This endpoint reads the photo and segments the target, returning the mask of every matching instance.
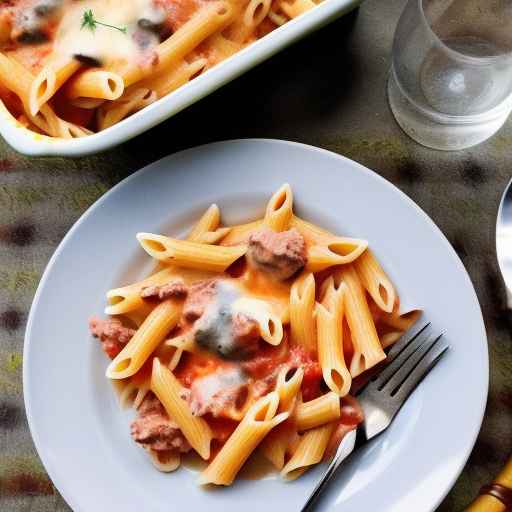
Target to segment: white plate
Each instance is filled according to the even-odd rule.
[[[302,216],[348,236],[366,238],[397,285],[404,302],[424,308],[426,317],[445,332],[452,349],[406,404],[388,431],[355,457],[331,487],[319,509],[328,511],[431,512],[452,486],[473,447],[484,412],[488,383],[488,361],[485,329],[475,291],[458,257],[437,227],[411,200],[382,178],[358,164],[327,151],[293,143],[265,140],[244,140],[207,145],[170,156],[143,169],[116,186],[84,214],[61,243],[50,262],[36,294],[27,326],[24,359],[24,391],[28,419],[37,449],[55,485],[75,511],[166,511],[181,508],[224,512],[254,512],[297,511],[321,474],[320,467],[291,484],[274,478],[238,482],[234,487],[213,492],[196,487],[194,472],[184,469],[172,474],[159,474],[151,465],[143,451],[130,440],[127,416],[120,412],[111,386],[104,376],[108,360],[87,333],[87,316],[102,311],[106,289],[140,277],[149,257],[139,248],[134,235],[137,231],[183,233],[209,204],[217,202],[227,223],[246,221],[262,214],[267,199],[284,181],[292,184],[297,210]]]
[[[35,156],[56,155],[74,157],[99,152],[131,139],[176,114],[280,51],[294,42],[357,7],[362,0],[326,0],[313,9],[290,21],[211,69],[177,90],[113,126],[105,130],[87,137],[66,140],[41,136],[22,127],[6,110],[0,102],[0,134],[13,148],[22,153]]]

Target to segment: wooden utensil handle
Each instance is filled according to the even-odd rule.
[[[506,465],[492,484],[483,486],[478,497],[466,510],[466,512],[503,512],[512,511],[512,457],[510,457]]]

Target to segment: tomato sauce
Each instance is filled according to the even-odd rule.
[[[52,100],[51,104],[54,106],[55,113],[60,117],[74,124],[88,128],[92,128],[95,120],[95,111],[92,109],[85,109],[74,106],[63,98],[61,93],[57,93]]]
[[[221,443],[225,442],[236,428],[238,424],[236,421],[225,418],[218,417],[214,417],[209,414],[204,416],[213,433],[213,438],[217,440]]]
[[[167,15],[167,24],[173,32],[180,28],[185,22],[189,20],[203,2],[199,0],[155,0],[155,4],[163,7]]]
[[[178,366],[174,371],[175,375],[185,387],[190,388],[193,382],[197,379],[210,374],[221,368],[230,368],[231,364],[211,354],[191,353],[185,352],[182,357]]]
[[[303,368],[304,374],[301,390],[303,395],[303,400],[308,401],[318,397],[321,393],[322,372],[319,363],[303,348],[299,346],[289,347],[287,340],[284,340],[279,347],[273,347],[267,344],[258,353],[256,357],[243,363],[242,366],[247,373],[257,381],[264,381],[269,382],[269,377],[276,378],[279,371],[282,367],[299,368]]]
[[[132,382],[140,385],[146,382],[150,383],[153,363],[153,359],[149,358],[134,376],[131,377]]]

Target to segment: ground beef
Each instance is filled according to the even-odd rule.
[[[251,265],[259,270],[263,271],[272,275],[275,279],[284,280],[292,276],[306,264],[307,258],[305,240],[298,230],[294,229],[281,232],[275,232],[267,228],[264,228],[252,234],[249,239],[249,246],[247,254],[248,259]]]
[[[121,321],[115,318],[105,319],[101,319],[97,317],[92,317],[89,321],[89,328],[91,333],[94,337],[99,338],[102,344],[102,347],[106,354],[112,359],[116,356],[130,340],[136,331],[133,329],[125,327],[121,322]]]
[[[242,313],[237,313],[232,318],[232,334],[233,344],[238,347],[246,353],[250,353],[252,354],[256,352],[258,348],[258,342],[260,338],[260,330],[259,323],[254,319],[249,317]]]
[[[170,298],[182,298],[186,297],[188,290],[183,280],[181,279],[177,279],[163,285],[153,285],[142,288],[140,295],[143,298],[154,298],[158,299],[163,300]]]
[[[288,351],[281,353],[280,347],[273,347],[269,346],[259,350],[256,356],[241,363],[242,369],[251,377],[255,379],[255,383],[253,387],[253,392],[260,397],[275,387],[276,378],[283,367],[291,369],[302,368],[304,372],[304,376],[302,381],[301,390],[304,401],[309,401],[321,395],[322,372],[320,364],[306,351],[302,347],[298,346],[293,347]]]
[[[145,398],[138,410],[138,417],[131,423],[131,435],[134,441],[142,445],[155,451],[175,450],[181,453],[188,452],[191,448],[176,423],[170,419],[163,406],[156,396],[150,392]]]
[[[184,304],[183,311],[183,315],[187,321],[192,322],[202,316],[207,306],[211,301],[217,292],[216,288],[217,282],[216,280],[208,280],[206,281],[201,281],[190,286],[188,292],[187,298]]]

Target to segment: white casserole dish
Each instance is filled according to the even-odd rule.
[[[295,41],[355,8],[362,0],[325,0],[323,3],[299,17],[291,20],[230,58],[214,67],[177,90],[113,126],[105,130],[87,137],[72,139],[58,139],[36,134],[24,128],[14,119],[0,101],[0,135],[15,149],[24,154],[34,156],[64,156],[73,157],[100,152],[126,141],[149,129],[179,112],[273,55]]]

